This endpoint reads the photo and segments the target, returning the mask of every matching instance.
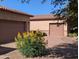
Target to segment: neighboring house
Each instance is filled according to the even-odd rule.
[[[67,31],[68,33],[67,28],[67,24],[66,20],[68,19],[61,17],[63,16],[57,17],[59,16],[55,16],[51,14],[49,15],[35,15],[35,16],[30,18],[30,30],[38,30],[38,29],[46,33],[47,33],[48,36],[50,36],[54,38],[60,38],[68,36],[67,35]]]
[[[4,42],[2,43],[6,42],[10,42],[13,41],[18,32],[30,31],[29,30],[29,17],[31,17],[33,16],[25,13],[23,13],[15,10],[11,10],[6,8],[0,7],[0,42]]]

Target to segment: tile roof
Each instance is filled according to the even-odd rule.
[[[0,6],[0,10],[5,11],[7,11],[12,13],[24,15],[32,17],[33,15],[28,14],[23,12],[11,9],[3,7]]]
[[[30,17],[31,21],[34,20],[50,20],[48,19],[52,20],[55,20],[60,18],[57,16],[53,14],[46,14],[48,15],[44,14],[46,15],[35,15],[34,17]],[[61,19],[63,17],[61,16],[60,16]]]

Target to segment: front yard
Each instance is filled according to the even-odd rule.
[[[57,40],[59,39],[53,39],[51,43],[49,44],[48,42],[49,46],[52,42],[53,43],[52,48],[47,48],[49,52],[46,56],[39,57],[29,58],[25,58],[25,57],[21,55],[21,53],[17,50],[15,42],[6,44],[0,45],[0,59],[79,59],[77,58],[78,56],[78,51],[77,42],[74,40],[72,40],[68,38],[64,38],[64,40],[61,39]],[[59,41],[59,44],[55,42],[58,42]]]

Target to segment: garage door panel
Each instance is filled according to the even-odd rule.
[[[64,35],[64,28],[63,24],[50,24],[49,28],[50,26],[50,36],[57,37],[63,37]]]
[[[0,21],[0,40],[3,42],[9,42],[14,41],[14,37],[16,36],[18,32],[23,32],[24,30],[24,22],[20,22],[10,21]]]

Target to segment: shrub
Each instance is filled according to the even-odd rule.
[[[69,33],[68,36],[71,37],[77,37],[79,35],[76,33]]]
[[[33,57],[45,55],[47,53],[46,50],[45,44],[46,45],[44,41],[44,39],[45,41],[44,36],[46,36],[46,34],[42,32],[38,31],[32,31],[30,32],[18,33],[17,37],[15,39],[17,46],[17,47],[20,51],[21,53],[27,57]]]

